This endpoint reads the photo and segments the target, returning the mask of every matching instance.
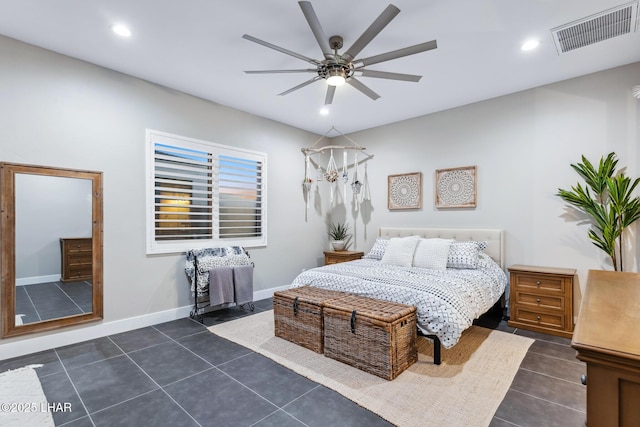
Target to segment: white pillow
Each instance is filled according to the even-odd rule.
[[[420,236],[408,236],[410,237],[394,238],[389,239],[388,246],[381,260],[382,263],[387,264],[409,267],[412,265],[413,257],[415,249],[420,239]]]
[[[454,239],[430,238],[425,240],[424,238],[419,241],[414,253],[413,262],[413,267],[418,267],[439,270],[445,270],[447,267],[447,262],[449,253],[449,249]]]

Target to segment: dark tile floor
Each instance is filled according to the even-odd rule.
[[[92,286],[90,281],[80,281],[78,282],[50,282],[20,286],[16,286],[16,315],[21,316],[22,323],[29,323],[72,315],[87,313],[92,311]]]
[[[300,426],[390,426],[387,422],[336,393],[297,374],[252,351],[209,333],[204,326],[190,319],[182,319],[12,359],[0,361],[0,372],[35,363],[44,364],[37,371],[49,402],[71,403],[72,412],[54,412],[55,425],[74,426]],[[568,340],[509,328],[498,319],[488,320],[478,324],[536,338],[523,362],[510,389],[491,423],[492,427],[511,426],[583,426],[585,417],[585,389],[579,382],[585,366],[576,360]],[[205,317],[206,326],[253,314],[240,308],[231,308],[210,314]],[[272,309],[269,299],[255,302],[255,312]]]

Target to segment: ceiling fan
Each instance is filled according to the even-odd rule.
[[[423,76],[364,69],[367,66],[423,52],[437,48],[436,40],[356,60],[357,55],[391,22],[400,11],[396,6],[390,4],[353,44],[353,45],[340,55],[337,51],[343,47],[343,38],[337,35],[327,38],[309,1],[298,2],[324,56],[323,60],[316,60],[251,36],[244,33],[243,38],[310,63],[316,68],[301,69],[244,71],[248,74],[293,73],[315,73],[314,77],[278,95],[286,95],[319,80],[326,80],[328,85],[325,101],[325,105],[332,104],[336,87],[345,83],[349,84],[373,100],[377,99],[381,96],[354,77],[357,76],[414,82],[418,82]]]

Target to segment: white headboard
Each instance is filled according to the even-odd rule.
[[[420,228],[405,228],[383,227],[379,229],[379,236],[384,238],[399,237],[404,237],[417,235],[426,238],[444,238],[462,241],[466,240],[483,241],[487,241],[487,247],[484,251],[504,269],[504,232],[500,229],[478,229]]]

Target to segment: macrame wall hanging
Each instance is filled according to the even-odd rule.
[[[331,206],[335,206],[339,192],[339,185],[342,181],[343,188],[342,201],[346,203],[349,186],[353,194],[353,202],[354,210],[358,211],[361,200],[370,200],[370,195],[367,172],[367,163],[373,156],[363,152],[366,148],[361,146],[333,127],[311,146],[301,150],[305,157],[305,173],[303,181],[303,190],[306,207],[308,212],[313,181],[311,177],[312,169],[316,168],[316,182],[327,181],[330,187],[330,200]],[[330,133],[334,131],[347,140],[351,145],[334,145],[318,146]],[[329,159],[325,168],[313,160],[312,156],[321,154],[329,151]],[[334,150],[338,151],[342,150],[343,156],[341,170],[339,170],[335,160]],[[364,164],[365,173],[363,178],[359,177],[359,168],[360,164]],[[349,150],[354,152],[353,163],[348,164]],[[364,153],[363,159],[358,161],[358,152]],[[351,175],[351,184],[348,183]]]

